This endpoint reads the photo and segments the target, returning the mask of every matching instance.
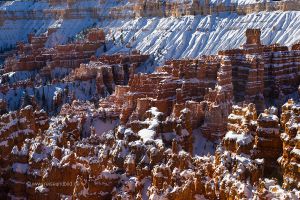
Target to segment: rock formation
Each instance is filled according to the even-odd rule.
[[[273,103],[282,103],[282,96],[295,92],[299,82],[299,76],[297,72],[299,68],[298,62],[299,52],[296,48],[297,44],[296,43],[294,49],[289,52],[288,47],[276,45],[267,46],[261,45],[260,38],[260,30],[256,29],[249,29],[246,34],[247,38],[247,42],[243,47],[243,49],[237,49],[221,51],[220,50],[219,55],[226,55],[230,57],[232,63],[233,81],[234,97],[237,102],[242,101],[255,102],[256,105],[259,112],[263,112],[265,101],[273,101]],[[284,72],[286,68],[286,74]]]
[[[114,131],[109,131],[101,135],[93,134],[86,138],[81,138],[79,134],[84,126],[85,120],[77,117],[90,111],[92,105],[74,104],[73,113],[65,109],[55,120],[50,122],[50,127],[42,134],[38,133],[32,139],[28,138],[22,142],[22,146],[15,145],[11,150],[9,163],[14,173],[4,176],[3,184],[6,185],[9,197],[20,197],[50,199],[56,198],[103,199],[145,198],[149,199],[162,198],[175,199],[190,198],[222,199],[237,198],[255,198],[262,199],[267,197],[297,199],[300,194],[298,190],[288,191],[281,188],[275,180],[264,178],[265,168],[268,164],[268,155],[262,152],[268,152],[268,148],[260,147],[256,138],[264,125],[271,126],[271,124],[262,119],[273,118],[276,110],[272,108],[258,117],[253,103],[242,107],[233,105],[233,110],[228,119],[228,131],[221,144],[217,149],[215,155],[198,157],[185,151],[185,131],[177,132],[173,134],[161,132],[167,126],[163,114],[153,107],[145,112],[144,120],[139,120],[138,123],[118,126]],[[292,160],[282,157],[280,163],[289,163],[285,166],[299,161],[293,159],[293,150],[290,155]],[[284,168],[289,177],[297,182],[297,172],[292,172],[290,168]],[[289,108],[293,107],[293,102],[289,101],[284,107]],[[260,154],[253,154],[255,146],[259,147]],[[298,188],[290,182],[284,187]],[[281,122],[290,121],[282,116]],[[10,186],[9,182],[18,182]],[[137,124],[140,128],[136,129]]]
[[[287,47],[277,45],[265,46],[260,42],[260,30],[250,28],[246,33],[246,44],[239,49],[221,51],[218,55],[202,56],[196,59],[186,59],[170,60],[150,74],[135,73],[136,69],[150,57],[133,50],[128,54],[103,55],[96,57],[95,52],[106,37],[102,30],[92,29],[86,35],[86,39],[79,43],[72,43],[51,48],[45,48],[45,38],[30,36],[30,44],[19,44],[19,58],[8,58],[5,70],[14,72],[1,77],[4,84],[1,91],[6,100],[1,100],[0,135],[0,199],[153,199],[299,199],[299,147],[298,124],[299,106],[292,99],[283,105],[281,110],[268,105],[282,105],[283,95],[296,95],[299,83],[299,52],[297,43],[290,51]],[[25,87],[21,105],[12,106],[11,99],[16,99],[19,94],[11,92]],[[51,119],[39,106],[55,111]],[[43,84],[40,76],[56,78]],[[75,5],[76,1],[67,1],[68,6]],[[52,5],[59,5],[61,1],[51,1]],[[202,145],[201,153],[194,151]],[[174,7],[171,3],[164,5],[157,5]],[[155,12],[156,1],[151,9]],[[65,15],[74,15],[73,10]],[[25,68],[31,75],[23,73]],[[21,63],[23,68],[18,72]],[[54,89],[53,95],[48,94]],[[5,112],[14,109],[18,111]]]
[[[125,53],[112,55],[106,55],[102,53],[97,59],[96,52],[102,51],[105,45],[105,35],[102,29],[89,29],[85,35],[84,39],[79,41],[63,45],[57,45],[53,48],[46,48],[45,43],[47,40],[47,36],[29,36],[29,44],[18,43],[18,53],[17,57],[10,57],[5,60],[0,89],[2,102],[1,107],[2,111],[16,110],[22,107],[22,103],[18,103],[18,98],[20,102],[26,97],[29,98],[39,106],[52,114],[58,113],[64,103],[71,103],[74,99],[95,101],[112,93],[115,89],[115,85],[126,85],[131,77],[139,66],[148,60],[149,56],[140,54],[140,51],[132,50],[129,54]],[[15,101],[9,101],[14,93]],[[9,75],[13,72],[13,76]]]
[[[90,57],[94,55],[97,49],[104,45],[105,41],[105,36],[103,30],[91,29],[87,35],[85,41],[63,45],[58,45],[53,48],[49,49],[45,48],[45,43],[47,42],[48,36],[35,36],[31,34],[28,36],[28,40],[29,44],[24,45],[23,43],[19,43],[17,47],[18,51],[18,58],[11,59],[5,64],[4,68],[5,72],[18,71],[33,70],[42,69],[43,67],[58,68],[62,67],[67,68],[74,68],[79,67],[80,63],[83,63],[89,61]]]
[[[282,106],[282,116],[281,114],[280,122],[284,132],[280,134],[283,144],[283,152],[282,156],[279,161],[283,170],[283,187],[288,189],[295,188],[299,189],[299,150],[299,130],[298,126],[299,114],[299,104],[296,104],[293,100],[289,100],[287,103]]]
[[[1,166],[1,196],[5,193],[12,198],[24,197],[26,191],[26,187],[28,164],[28,146],[26,143],[31,139],[38,138],[41,133],[48,129],[49,125],[49,120],[46,113],[43,110],[39,111],[34,111],[33,106],[28,106],[17,112],[11,112],[11,113],[2,115],[0,120],[1,122],[1,129],[0,140],[1,152],[0,160]]]
[[[226,130],[227,117],[231,111],[231,105],[233,100],[236,102],[254,102],[258,113],[263,112],[266,104],[271,101],[270,96],[275,105],[282,101],[282,94],[291,94],[297,90],[296,84],[299,84],[299,76],[295,70],[298,69],[298,62],[292,62],[284,57],[293,54],[296,61],[298,58],[298,50],[288,51],[286,47],[274,46],[264,46],[260,44],[260,31],[255,29],[249,29],[247,32],[247,41],[243,49],[229,50],[219,52],[219,56],[211,56],[193,60],[178,60],[168,61],[165,65],[158,68],[154,74],[135,74],[129,82],[128,86],[116,89],[116,91],[122,91],[114,94],[106,99],[100,101],[100,106],[108,113],[120,113],[121,121],[124,124],[137,118],[140,118],[142,113],[152,106],[156,107],[168,117],[173,112],[172,116],[179,117],[180,111],[187,107],[191,100],[197,102],[192,104],[195,109],[189,109],[193,120],[191,125],[194,128],[202,126],[202,132],[213,140],[221,137],[225,134]],[[284,62],[288,67],[288,73],[284,75],[273,72],[276,66]],[[276,54],[282,54],[282,60],[274,59],[270,65],[268,59],[272,58]],[[259,56],[257,52],[264,52],[264,56]],[[276,83],[278,84],[270,84],[270,80]],[[265,73],[266,70],[272,73]]]
[[[277,117],[278,113],[277,108],[272,107],[260,114],[257,120],[257,126],[255,140],[255,153],[254,157],[260,158],[264,158],[266,166],[265,171],[266,174],[271,173],[269,172],[276,174],[277,159],[282,155],[282,142],[280,138],[280,133],[279,118]]]

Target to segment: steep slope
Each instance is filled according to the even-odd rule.
[[[128,45],[139,50],[143,53],[152,54],[155,58],[155,64],[162,64],[165,60],[173,58],[194,58],[200,55],[216,54],[220,50],[239,47],[245,40],[243,34],[247,28],[260,28],[262,32],[262,42],[267,45],[275,43],[289,46],[300,40],[300,20],[299,11],[286,11],[286,7],[281,10],[272,6],[282,2],[246,0],[241,1],[233,0],[193,1],[164,1],[160,3],[152,1],[108,1],[87,0],[75,3],[62,3],[53,5],[52,1],[46,2],[27,2],[19,1],[7,2],[0,7],[0,15],[2,11],[6,20],[0,19],[0,51],[11,49],[17,41],[27,41],[27,35],[32,32],[38,35],[54,30],[47,42],[48,47],[67,42],[81,31],[94,26],[105,28],[108,39],[113,40],[116,45],[112,45],[108,52],[113,53],[126,50]],[[193,11],[191,7],[195,7],[196,3],[203,11],[204,15],[187,15]],[[157,6],[165,13],[159,14],[151,6]],[[139,10],[143,4],[148,15],[143,17],[143,11]],[[253,13],[244,15],[241,11],[243,7],[246,13]],[[292,2],[299,6],[297,1],[283,1]],[[230,10],[234,11],[222,12],[222,10]],[[210,2],[207,6],[204,2]],[[31,9],[35,11],[30,14]],[[268,10],[273,12],[261,11]],[[177,15],[186,15],[181,17]]]
[[[105,27],[108,31],[108,38],[112,39],[113,37],[117,40],[116,45],[111,48],[109,52],[112,53],[125,49],[121,42],[122,37],[125,44],[130,42],[133,48],[135,48],[146,54],[152,54],[156,57],[156,61],[160,64],[169,59],[188,58],[194,58],[200,55],[206,55],[215,54],[220,50],[236,48],[243,44],[245,41],[244,33],[247,28],[260,28],[262,31],[262,43],[267,45],[275,43],[290,46],[300,40],[300,12],[295,11],[287,12],[281,12],[264,12],[252,14],[244,16],[240,16],[236,14],[228,14],[205,16],[186,16],[178,18],[173,17],[167,18],[141,18],[133,20],[123,20],[100,23],[100,26]]]
[[[159,200],[163,199],[178,200],[201,199],[300,199],[300,107],[299,100],[300,86],[300,43],[295,44],[299,39],[300,0],[275,1],[271,0],[37,0],[17,0],[0,3],[0,58],[7,58],[0,72],[0,199],[115,199]],[[285,103],[289,95],[296,98]],[[16,50],[9,51],[18,41]],[[136,73],[139,71],[154,72],[150,73]]]

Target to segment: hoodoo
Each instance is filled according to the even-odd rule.
[[[18,0],[0,2],[0,200],[54,199],[79,200],[99,199],[174,200],[194,200],[290,199],[295,200],[300,199],[300,98],[300,38],[298,32],[300,25],[300,2],[292,0],[278,1],[228,0],[162,0],[132,0],[128,1],[102,0],[45,0],[33,1]]]

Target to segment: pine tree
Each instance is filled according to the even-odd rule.
[[[90,87],[89,92],[90,97],[92,94],[92,87]]]
[[[35,95],[36,98],[39,102],[40,98],[40,95],[39,90],[36,90]]]
[[[112,38],[114,45],[115,43],[115,38],[113,34]]]
[[[122,46],[124,43],[124,41],[123,34],[121,34],[120,39]]]
[[[44,88],[43,86],[42,97],[42,106],[46,105],[45,104],[46,99],[45,96]]]
[[[103,51],[106,52],[107,51],[107,47],[105,43],[104,44]]]
[[[28,93],[27,92],[26,90],[25,92],[22,103],[21,108],[23,108],[29,105],[31,105],[31,99]]]

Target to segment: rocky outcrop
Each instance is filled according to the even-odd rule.
[[[232,112],[228,117],[228,122],[227,127],[228,131],[223,139],[223,145],[226,150],[239,154],[243,153],[246,154],[251,155],[253,150],[253,146],[255,141],[255,133],[257,126],[257,113],[254,104],[250,104],[243,107],[237,106],[233,106]]]
[[[205,112],[205,116],[204,123],[201,128],[204,135],[212,140],[216,140],[222,138],[226,132],[227,116],[230,114],[231,110],[233,96],[232,73],[232,68],[231,61],[228,57],[224,57],[220,64],[221,64],[220,68],[217,74],[217,83],[214,90],[209,90],[208,94],[204,97],[207,103],[207,106]]]
[[[122,125],[137,120],[143,119],[144,112],[152,107],[157,107],[160,112],[163,112],[165,117],[169,116],[175,119],[179,119],[182,113],[187,113],[185,119],[189,118],[186,126],[190,126],[190,130],[194,129],[200,126],[205,122],[206,131],[208,135],[212,134],[212,129],[218,127],[223,134],[226,127],[224,120],[230,111],[232,93],[230,60],[226,58],[209,57],[196,60],[185,61],[178,60],[168,62],[163,66],[157,69],[157,72],[153,74],[139,74],[135,75],[131,78],[127,87],[116,87],[116,93],[104,100],[100,100],[100,107],[108,113],[119,113]],[[216,116],[220,116],[219,121],[214,121]],[[208,91],[210,87],[215,87],[215,90]],[[212,115],[212,109],[215,109],[216,114]],[[173,126],[164,131],[171,131]],[[219,138],[222,134],[215,136]]]
[[[282,154],[282,142],[280,138],[280,130],[278,114],[277,109],[273,107],[267,109],[257,117],[257,113],[254,104],[249,104],[243,107],[237,106],[233,106],[233,113],[229,115],[228,120],[228,131],[223,139],[223,145],[226,150],[233,152],[237,154],[244,154],[249,155],[250,158],[255,159],[264,159],[264,175],[270,177],[280,177],[280,170],[278,165],[277,160]]]
[[[122,93],[114,94],[107,99],[100,101],[100,106],[109,113],[120,113],[121,121],[124,124],[137,118],[141,117],[142,113],[152,106],[156,107],[168,117],[173,112],[172,116],[179,117],[180,111],[190,105],[192,118],[192,127],[195,128],[201,126],[202,132],[211,139],[221,138],[226,132],[227,117],[231,111],[232,100],[238,102],[255,103],[256,109],[258,113],[263,112],[266,104],[270,101],[270,91],[272,91],[272,101],[279,105],[282,100],[282,94],[290,94],[296,91],[295,84],[299,84],[299,80],[298,74],[295,70],[298,66],[297,62],[292,62],[284,57],[280,60],[275,58],[272,65],[268,64],[267,59],[273,58],[273,54],[280,54],[284,56],[290,54],[298,55],[296,50],[286,51],[286,47],[274,46],[262,46],[260,40],[260,31],[256,29],[249,29],[246,34],[247,36],[247,41],[243,49],[229,50],[219,52],[219,56],[214,56],[204,57],[194,60],[178,60],[166,62],[164,66],[159,67],[154,74],[138,74],[133,76],[129,82],[128,87],[122,87]],[[290,71],[285,75],[273,73],[265,73],[275,70],[273,66],[283,66],[282,63],[286,63]],[[270,80],[276,81],[277,84],[270,85]],[[264,52],[264,56],[259,56],[257,52]],[[189,100],[196,101],[196,103],[188,103]],[[293,81],[286,82],[287,77]],[[279,91],[277,97],[275,88]]]
[[[1,196],[3,192],[7,194],[12,198],[20,198],[25,197],[27,176],[28,164],[28,147],[26,141],[31,138],[35,138],[49,127],[49,123],[47,115],[44,111],[34,111],[32,106],[27,106],[19,111],[6,114],[2,115],[0,120],[1,122],[1,131],[0,138],[1,154],[0,159],[1,167],[0,171],[1,177]]]
[[[297,128],[298,106],[291,100],[282,107],[281,118],[276,108],[263,109],[266,103],[280,104],[280,94],[292,94],[296,92],[295,84],[298,84],[297,63],[298,55],[297,45],[292,51],[277,45],[265,46],[260,43],[260,30],[248,29],[246,43],[242,49],[222,51],[219,55],[203,56],[196,59],[171,60],[159,67],[152,74],[134,73],[135,69],[149,57],[134,51],[130,54],[104,55],[97,58],[93,55],[88,64],[82,64],[70,71],[48,84],[52,86],[61,86],[51,97],[55,109],[61,107],[49,121],[44,111],[34,111],[33,106],[25,106],[36,102],[27,93],[22,102],[23,109],[0,116],[0,124],[1,168],[1,198],[56,199],[68,198],[81,199],[236,199],[300,199],[299,185]],[[75,43],[70,45],[59,46],[55,49],[65,55],[78,48],[80,53],[82,46]],[[91,43],[103,39],[103,31],[93,30],[88,37]],[[97,95],[92,101],[76,100],[86,96],[88,89],[94,90]],[[271,87],[277,87],[279,96],[272,98],[276,103],[268,101]],[[35,84],[40,84],[38,78],[28,81],[20,80],[27,83],[26,87],[38,90]],[[42,101],[45,107],[49,106],[46,96],[49,91],[42,88]],[[43,70],[44,76],[55,72],[50,64]],[[12,80],[6,77],[8,83],[19,80],[18,73],[12,75]],[[277,74],[277,69],[283,66],[288,69]],[[203,146],[202,152],[195,151],[199,146]],[[106,93],[112,95],[99,100]],[[283,177],[283,188],[278,185]],[[283,176],[278,171],[281,165]],[[276,81],[275,85],[270,85],[270,81]],[[2,109],[7,106],[3,101]],[[294,82],[287,81],[288,77]],[[54,66],[61,65],[54,62]]]
[[[209,157],[199,157],[191,159],[190,154],[182,150],[183,144],[178,141],[174,140],[168,149],[168,143],[164,138],[164,134],[159,132],[156,124],[161,124],[161,117],[162,113],[158,112],[156,108],[151,108],[146,115],[148,118],[144,121],[140,121],[140,124],[144,124],[144,128],[140,129],[136,134],[133,127],[127,128],[121,126],[113,133],[108,133],[110,139],[107,138],[103,141],[115,143],[112,147],[112,157],[108,156],[104,156],[105,160],[110,164],[102,164],[103,167],[116,166],[123,169],[122,182],[122,187],[116,187],[113,196],[118,199],[127,198],[139,197],[143,196],[143,189],[148,191],[147,198],[151,199],[158,198],[165,198],[174,199],[203,197],[214,199],[218,198],[225,199],[236,197],[243,198],[264,198],[267,196],[275,198],[279,198],[285,195],[292,199],[297,197],[298,193],[289,192],[285,192],[277,185],[276,181],[267,179],[260,179],[263,177],[265,164],[263,159],[252,159],[250,155],[247,156],[248,151],[243,148],[239,151],[233,151],[226,147],[226,143],[219,147],[215,156]],[[243,108],[239,107],[235,107],[232,116],[228,118],[231,124],[231,130],[235,130],[242,124],[242,129],[250,131],[248,134],[255,134],[257,117],[254,104],[251,104]],[[83,198],[90,197],[91,185],[87,186],[82,178],[77,178],[76,187],[82,189],[76,190]],[[110,181],[102,180],[110,185],[114,176],[109,173]],[[259,185],[254,194],[252,185]],[[243,140],[238,140],[237,144],[243,147]],[[253,145],[254,141],[254,137],[252,137],[251,144]],[[115,182],[118,178],[119,175],[116,175]],[[234,121],[241,118],[241,121]],[[274,192],[278,190],[282,192]]]
[[[272,172],[275,176],[278,172],[279,168],[277,160],[282,154],[282,142],[280,138],[280,128],[279,123],[278,112],[276,108],[272,107],[260,114],[257,120],[257,126],[255,140],[255,148],[254,157],[259,158],[264,158],[265,164],[265,171],[266,175]]]
[[[228,12],[234,12],[243,15],[257,12],[266,11],[274,11],[279,10],[283,11],[292,10],[299,10],[300,8],[299,3],[293,0],[280,2],[282,1],[255,2],[249,3],[247,4],[222,1],[217,2],[208,0],[202,1],[197,0],[183,1],[165,1],[146,0],[142,1],[131,1],[131,4],[121,5],[117,7],[112,8],[110,17],[114,18],[127,17],[169,17],[171,16],[178,17],[186,15],[209,15],[217,13]],[[125,14],[128,10],[133,11]]]
[[[270,192],[266,190],[266,184],[271,180],[266,180],[262,182],[258,180],[258,177],[264,176],[265,177],[272,177],[281,180],[282,175],[279,171],[279,166],[277,161],[280,163],[284,173],[283,178],[284,182],[283,187],[289,189],[299,187],[296,185],[298,178],[297,168],[289,167],[289,156],[293,153],[289,153],[292,147],[287,144],[295,144],[293,139],[286,133],[282,133],[280,138],[280,130],[278,112],[276,108],[272,107],[266,110],[257,117],[255,107],[252,103],[244,107],[236,106],[233,107],[233,113],[228,116],[228,130],[229,130],[224,138],[222,143],[224,150],[220,149],[223,154],[224,152],[238,155],[242,157],[250,159],[249,161],[255,165],[250,173],[251,174],[250,181],[254,181],[259,185],[258,190],[258,194],[262,199],[269,195],[274,196],[274,194],[270,194]],[[292,113],[291,109],[295,103],[291,100],[283,106],[283,112],[281,116],[281,124],[282,128],[288,131],[289,121]],[[274,191],[280,189],[279,186],[271,186],[270,189]],[[297,165],[298,161],[295,160],[292,165]],[[216,158],[218,158],[219,153],[217,149]],[[297,198],[291,196],[288,198]]]
[[[280,122],[284,132],[280,134],[283,142],[283,152],[282,156],[279,160],[283,171],[283,187],[288,189],[295,188],[299,189],[299,178],[300,180],[299,167],[299,128],[298,126],[299,122],[299,104],[296,104],[293,100],[289,100],[287,103],[282,106],[282,114],[280,120]]]
[[[111,55],[104,55],[99,57],[101,58],[94,60],[90,61],[90,63],[86,64],[81,64],[80,67],[73,70],[68,77],[64,79],[69,82],[78,81],[90,81],[95,80],[96,82],[97,91],[100,95],[104,97],[112,93],[115,89],[115,85],[127,85],[129,79],[134,73],[139,66],[146,61],[150,57],[147,55],[142,55],[138,52],[135,51],[132,55],[121,54]]]
[[[279,152],[277,148],[279,134],[277,111],[274,107],[257,116],[254,103],[242,106],[233,106],[227,121],[228,131],[214,154],[209,156],[196,156],[192,154],[191,147],[198,144],[193,142],[193,117],[197,111],[197,103],[187,100],[181,109],[174,107],[169,117],[155,106],[155,99],[147,98],[139,98],[137,105],[126,124],[120,125],[110,131],[97,133],[99,121],[91,126],[98,118],[109,119],[109,115],[104,113],[102,108],[96,108],[93,104],[74,101],[72,105],[65,105],[58,116],[51,119],[50,126],[21,141],[22,134],[14,134],[20,143],[11,147],[8,165],[12,172],[5,172],[2,189],[7,188],[9,197],[20,197],[50,199],[56,198],[103,199],[145,198],[149,199],[162,198],[175,199],[190,198],[222,199],[235,198],[281,198],[298,199],[300,194],[298,190],[288,191],[280,187],[276,181],[265,178],[267,168],[271,167]],[[282,110],[281,124],[285,126],[287,132],[280,135],[284,142],[283,149],[283,156],[280,161],[288,180],[297,180],[298,174],[294,169],[286,166],[295,166],[298,161],[295,154],[297,147],[297,138],[285,140],[291,134],[289,130],[294,130],[293,117],[296,117],[297,108],[293,101],[289,101]],[[31,116],[33,111],[31,107],[26,107],[19,116]],[[283,184],[285,188],[298,188],[295,184],[286,180]],[[219,82],[221,91],[232,88],[229,84]],[[227,72],[224,64],[219,71],[220,77],[220,71]],[[35,121],[43,118],[38,113]],[[118,95],[125,91],[118,90]],[[83,135],[86,130],[90,135]],[[37,131],[36,125],[31,128]],[[266,143],[260,142],[267,139]],[[270,154],[270,148],[274,153]]]
[[[296,46],[289,52],[288,47],[276,45],[266,46],[262,45],[260,41],[260,30],[256,29],[249,29],[246,33],[247,39],[246,43],[243,47],[243,49],[237,49],[221,51],[217,54],[222,55],[226,55],[230,57],[232,64],[233,79],[234,99],[236,102],[242,101],[255,102],[258,112],[263,112],[265,103],[271,101],[276,104],[281,105],[283,96],[295,92],[299,82],[299,75],[297,71],[299,67],[298,62],[299,52],[296,48]]]
[[[140,17],[180,17],[186,15],[197,15],[208,16],[213,14],[232,13],[243,15],[265,11],[269,12],[278,10],[282,11],[299,10],[299,2],[294,0],[277,1],[273,0],[267,2],[263,1],[245,1],[231,2],[224,0],[217,1],[203,0],[167,1],[141,0],[119,1],[113,2],[106,0],[97,1],[93,0],[75,1],[60,1],[55,0],[31,1],[1,1],[0,16],[0,25],[4,34],[1,46],[1,49],[9,50],[15,47],[15,43],[19,40],[26,41],[27,34],[34,32],[39,35],[47,33],[52,36],[47,43],[51,45],[65,43],[75,36],[76,31],[69,31],[68,27],[65,27],[65,22],[69,25],[68,21],[77,21],[71,29],[81,29],[90,26],[95,26],[94,22],[101,21],[119,19],[134,19]],[[197,32],[207,32],[210,28],[197,28]],[[3,53],[0,57],[6,57],[14,53]],[[87,23],[83,22],[87,18],[92,19]],[[17,24],[11,28],[9,25],[13,23]],[[28,23],[24,23],[24,20],[31,21]],[[239,27],[231,27],[229,29],[235,29]],[[14,33],[20,33],[17,37]],[[4,37],[8,37],[7,41]]]
[[[74,68],[79,67],[80,64],[89,61],[90,57],[94,55],[97,49],[101,47],[105,44],[105,36],[103,30],[99,29],[91,29],[88,33],[84,41],[63,45],[57,45],[53,48],[45,48],[45,44],[49,35],[39,36],[28,35],[28,42],[30,43],[25,45],[21,43],[18,44],[18,58],[14,58],[9,60],[9,62],[6,62],[4,68],[5,72],[18,71],[33,70],[42,69],[44,67],[50,67],[50,71],[54,68]]]
[[[61,18],[70,19],[80,19],[86,17],[101,19],[133,18],[142,16],[153,17],[173,16],[177,17],[185,15],[209,15],[214,13],[229,12],[235,12],[242,15],[263,11],[274,11],[279,10],[283,11],[292,10],[299,10],[300,8],[298,2],[293,0],[283,1],[258,2],[246,3],[229,3],[225,1],[217,2],[208,0],[202,1],[197,0],[179,1],[180,2],[175,1],[133,0],[126,2],[116,2],[112,6],[108,0],[102,0],[96,3],[91,0],[85,0],[81,2],[78,2],[74,0],[68,0],[67,2],[59,0],[50,0],[43,2],[45,4],[40,4],[40,2],[35,2],[30,5],[34,8],[34,10],[26,9],[22,9],[18,10],[18,16],[13,9],[3,9],[0,13],[0,19],[12,20],[31,19],[40,20],[47,19],[46,16],[51,19],[57,19]]]
[[[97,59],[96,52],[101,50],[105,44],[105,35],[102,29],[89,29],[85,35],[84,40],[64,45],[58,45],[53,48],[45,48],[45,44],[47,36],[40,37],[29,35],[29,44],[24,44],[20,43],[18,46],[18,56],[7,58],[4,65],[5,74],[1,78],[2,84],[0,88],[4,104],[5,99],[10,99],[11,93],[15,93],[17,102],[20,97],[20,101],[25,98],[25,94],[33,99],[30,104],[39,106],[52,114],[58,112],[64,103],[71,103],[75,99],[96,101],[100,98],[105,97],[112,93],[115,89],[115,85],[126,85],[131,77],[139,66],[148,60],[149,56],[140,54],[140,51],[132,50],[129,55],[125,53],[110,55],[102,55]],[[3,105],[3,111],[19,109],[22,103],[17,103],[13,101],[9,101],[7,106]],[[16,74],[12,77],[8,76],[12,70]]]

